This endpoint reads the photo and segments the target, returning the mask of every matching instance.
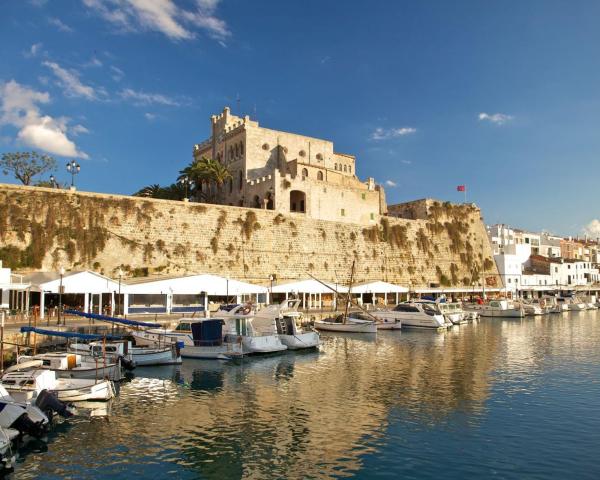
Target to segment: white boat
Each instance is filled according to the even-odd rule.
[[[539,299],[540,305],[543,306],[547,313],[561,313],[569,308],[567,306],[558,302],[556,296],[547,295]]]
[[[514,303],[515,308],[520,306],[523,310],[526,316],[535,316],[542,315],[546,313],[544,307],[534,300],[532,301],[525,301],[515,302]]]
[[[587,311],[588,310],[593,310],[598,309],[597,305],[596,304],[596,296],[594,295],[582,295],[584,296],[579,296],[577,297],[580,302],[585,303]]]
[[[225,341],[223,334],[224,319],[209,319],[201,318],[197,319],[187,318],[181,318],[174,329],[158,329],[140,330],[131,332],[137,344],[155,347],[181,344],[180,354],[184,358],[212,359],[227,360],[242,356],[243,352],[242,344],[236,340],[232,342]]]
[[[352,333],[377,333],[377,324],[372,318],[359,318],[356,314],[353,318],[350,314],[346,317],[342,314],[335,317],[314,321],[314,327],[319,330]]]
[[[21,363],[36,360],[41,360],[42,362],[39,368],[55,371],[57,377],[62,378],[97,379],[107,379],[115,381],[119,381],[123,378],[121,368],[120,361],[115,362],[111,362],[106,358],[96,358],[95,361],[83,361],[81,355],[67,352],[53,352],[29,356],[21,356],[17,359],[17,363]]]
[[[315,348],[320,345],[320,338],[318,332],[311,330],[306,330],[301,327],[302,317],[302,313],[298,311],[300,300],[296,299],[287,299],[279,304],[267,306],[256,313],[254,322],[260,321],[261,318],[274,318],[277,333],[280,340],[288,349],[293,350]]]
[[[47,393],[38,397],[35,403],[16,402],[4,387],[0,384],[0,427],[7,429],[11,428],[19,432],[19,436],[28,436],[36,438],[41,438],[45,436],[48,431],[50,424],[50,420],[46,413],[50,414],[54,412],[52,400],[57,401],[51,394]]]
[[[2,377],[2,385],[15,401],[26,403],[35,401],[42,391],[46,390],[55,395],[60,401],[67,402],[90,401],[105,401],[115,397],[115,391],[112,380],[92,380],[72,378],[57,378],[54,370],[31,369],[7,371]]]
[[[370,312],[375,318],[383,320],[400,320],[403,328],[424,328],[443,329],[448,328],[449,324],[444,317],[438,308],[436,303],[426,302],[409,301],[397,304],[392,310],[377,310]]]
[[[277,333],[277,328],[274,317],[269,316],[265,317],[257,316],[249,305],[239,305],[228,311],[218,311],[214,316],[218,315],[224,320],[224,337],[226,342],[233,343],[241,343],[244,354],[249,354],[272,353],[286,350],[287,346],[283,344]]]
[[[119,357],[125,358],[135,366],[145,366],[162,365],[181,364],[182,360],[179,347],[176,342],[167,345],[155,346],[132,346],[131,342],[123,340],[106,342],[100,341],[95,341],[88,343],[77,343],[68,345],[68,351],[82,355],[83,359],[88,361],[106,357],[116,362]]]
[[[464,324],[468,323],[466,316],[461,304],[457,302],[435,301],[437,302],[421,300],[419,303],[431,303],[435,305],[440,312],[444,316],[447,325],[457,325]]]
[[[484,317],[519,318],[523,318],[525,315],[525,311],[521,305],[514,304],[507,300],[492,300],[482,306],[482,307],[479,311],[480,316]]]

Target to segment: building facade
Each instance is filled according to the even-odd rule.
[[[242,118],[231,114],[227,106],[221,114],[211,116],[211,137],[205,141],[195,145],[193,154],[196,161],[203,157],[215,159],[227,167],[233,176],[218,193],[218,202],[227,205],[276,210],[286,214],[299,214],[317,219],[365,224],[379,222],[379,216],[386,213],[385,190],[371,178],[363,182],[356,176],[356,162],[354,156],[335,152],[331,141],[265,128],[248,116]]]

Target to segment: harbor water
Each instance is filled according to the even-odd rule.
[[[237,363],[185,360],[182,366],[136,369],[134,379],[121,385],[119,396],[90,418],[83,416],[58,425],[49,436],[47,443],[31,445],[22,453],[12,477],[21,479],[98,478],[268,479],[275,478],[500,478],[505,479],[600,478],[600,310],[520,319],[485,319],[444,332],[406,330],[381,332],[376,335],[331,334],[322,336],[323,344],[319,351],[250,358]]]

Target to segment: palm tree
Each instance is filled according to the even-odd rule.
[[[177,200],[182,200],[185,196],[185,188],[179,183],[175,183],[163,188],[158,184],[149,185],[141,189],[137,192],[133,194],[135,196],[160,199]]]
[[[216,195],[222,188],[225,182],[233,177],[228,169],[221,163],[215,160],[203,157],[200,160],[194,161],[180,172],[179,180],[186,177],[193,182],[196,196],[205,196],[212,201],[216,200]],[[202,185],[208,185],[209,189],[208,196],[202,192]],[[211,196],[213,184],[216,188],[217,192]]]

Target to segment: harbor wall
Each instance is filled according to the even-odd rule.
[[[473,204],[453,204],[424,199],[418,207],[422,218],[412,219],[379,216],[368,225],[315,220],[300,213],[283,214],[276,211],[125,196],[0,184],[0,257],[6,266],[19,271],[54,270],[62,266],[69,270],[89,269],[113,277],[120,266],[130,276],[203,273],[214,273],[266,284],[270,275],[275,273],[277,280],[304,279],[309,273],[323,280],[343,282],[348,280],[353,260],[356,265],[355,281],[382,280],[414,287],[445,286],[470,286],[486,279],[487,286],[499,286],[499,280],[480,210]]]

